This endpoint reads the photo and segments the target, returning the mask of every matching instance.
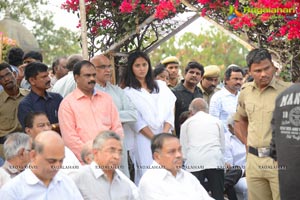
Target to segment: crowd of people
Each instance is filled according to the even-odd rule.
[[[118,86],[112,83],[112,67],[110,59],[104,54],[96,55],[87,61],[80,55],[63,56],[54,60],[51,67],[53,74],[49,74],[49,67],[43,63],[42,53],[32,51],[25,53],[19,48],[12,48],[8,54],[8,61],[0,63],[0,145],[0,199],[66,199],[115,200],[119,199],[166,200],[174,199],[259,200],[296,199],[299,195],[296,188],[298,159],[296,159],[299,146],[300,86],[296,84],[287,83],[275,77],[276,69],[268,50],[261,48],[251,50],[246,58],[247,70],[234,64],[230,65],[225,69],[223,82],[220,68],[215,65],[204,66],[195,60],[186,63],[182,77],[179,69],[182,64],[176,56],[165,57],[157,66],[152,67],[150,59],[146,53],[138,51],[129,54],[126,68]]]

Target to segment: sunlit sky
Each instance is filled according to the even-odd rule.
[[[75,31],[80,31],[76,27],[78,23],[79,20],[76,15],[77,14],[69,13],[65,10],[63,10],[60,8],[62,3],[63,3],[67,0],[50,0],[50,2],[47,8],[47,10],[49,9],[53,10],[54,14],[54,22],[57,26],[58,27],[65,27]],[[183,34],[185,32],[193,32],[197,34],[199,33],[201,26],[208,26],[209,22],[202,18],[199,18],[194,22],[180,32],[179,35]]]

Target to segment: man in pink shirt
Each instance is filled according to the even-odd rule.
[[[66,145],[70,148],[81,162],[80,153],[82,148],[86,142],[92,140],[102,131],[111,130],[123,137],[123,131],[118,112],[116,107],[113,102],[112,97],[105,93],[94,89],[95,85],[96,70],[94,65],[90,62],[86,60],[75,63],[73,72],[75,81],[77,84],[77,88],[63,99],[59,108],[58,114],[59,122],[63,139]]]

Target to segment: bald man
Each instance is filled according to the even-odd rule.
[[[183,156],[186,160],[185,164],[186,170],[195,175],[206,190],[211,190],[213,198],[217,200],[224,199],[223,191],[224,189],[224,162],[223,155],[225,147],[225,142],[222,122],[215,117],[208,114],[208,106],[205,100],[201,98],[196,98],[191,103],[189,107],[192,116],[185,121],[181,127],[181,133],[180,142],[182,146],[182,150]],[[208,185],[205,185],[204,179],[208,178]]]
[[[116,106],[118,110],[120,119],[124,130],[124,149],[122,157],[121,166],[121,171],[129,177],[129,173],[127,161],[127,150],[130,150],[130,146],[131,137],[126,133],[129,127],[126,125],[129,123],[134,123],[137,119],[137,112],[135,107],[121,88],[116,85],[112,85],[110,82],[112,74],[112,68],[111,63],[107,56],[100,54],[102,55],[97,55],[92,58],[91,61],[94,65],[96,69],[96,83],[95,87],[96,89],[109,94],[113,99],[113,101]]]
[[[33,148],[30,153],[31,162],[26,170],[6,184],[0,191],[0,199],[39,199],[72,199],[81,200],[83,199],[79,191],[73,181],[58,170],[62,167],[62,163],[65,156],[64,143],[61,137],[55,131],[44,131],[37,135],[33,142]]]

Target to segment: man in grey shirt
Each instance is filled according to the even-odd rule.
[[[111,84],[110,82],[112,75],[112,68],[110,60],[104,54],[100,54],[93,57],[91,61],[94,65],[96,69],[96,82],[95,88],[108,94],[112,96],[114,104],[115,104],[118,110],[120,119],[124,130],[124,148],[122,157],[121,166],[120,170],[128,177],[130,176],[129,173],[128,164],[127,151],[130,150],[129,146],[130,136],[127,131],[128,127],[128,123],[134,123],[137,119],[137,112],[135,107],[133,103],[129,99],[124,92],[119,86]]]
[[[82,195],[84,199],[89,200],[111,200],[118,199],[135,200],[139,199],[138,191],[134,183],[129,180],[121,171],[117,169],[120,164],[122,152],[122,142],[119,136],[115,133],[111,131],[104,131],[97,135],[93,142],[93,149],[94,161],[89,165],[84,166],[73,178]]]

